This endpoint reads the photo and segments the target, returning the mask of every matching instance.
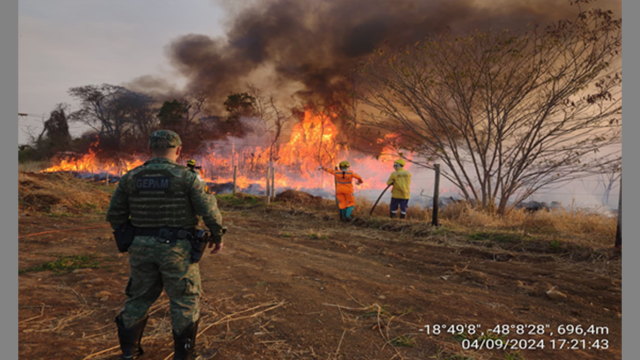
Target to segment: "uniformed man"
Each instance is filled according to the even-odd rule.
[[[106,218],[114,229],[128,220],[135,230],[135,236],[129,248],[130,278],[125,291],[127,297],[123,309],[116,318],[122,355],[121,359],[137,359],[143,352],[140,343],[150,307],[160,295],[164,288],[169,297],[175,351],[174,360],[184,360],[193,359],[195,355],[195,343],[199,318],[199,302],[201,294],[201,283],[198,264],[190,260],[191,245],[184,234],[194,235],[200,216],[211,232],[213,241],[209,244],[212,255],[222,250],[222,219],[214,196],[204,192],[205,184],[198,173],[176,163],[182,149],[180,137],[174,131],[160,130],[150,135],[148,144],[153,157],[141,166],[126,173],[121,179],[111,199]]]
[[[406,217],[408,202],[410,198],[410,193],[411,173],[404,169],[405,161],[402,159],[397,159],[393,165],[395,170],[390,176],[387,182],[388,185],[393,184],[392,192],[392,196],[390,204],[390,217],[393,218],[397,215],[398,207],[400,207],[400,218],[403,219]]]
[[[196,166],[196,161],[193,159],[189,159],[186,163],[187,167],[189,167],[193,172],[197,172],[199,174],[203,177],[204,177],[204,174],[201,166]],[[209,193],[209,189],[205,182],[205,192]]]
[[[337,171],[330,168],[320,167],[319,170],[323,170],[335,176],[336,193],[336,197],[340,211],[340,219],[347,221],[353,219],[351,217],[355,204],[355,200],[353,184],[353,179],[357,180],[357,184],[359,185],[363,183],[363,179],[356,173],[350,170],[350,163],[347,161],[342,161],[339,165],[340,170]]]

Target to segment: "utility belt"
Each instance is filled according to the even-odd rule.
[[[144,228],[140,227],[136,227],[134,232],[134,236],[154,236],[158,238],[158,242],[168,244],[175,244],[177,240],[187,240],[195,236],[197,231],[193,228],[171,227]]]
[[[210,232],[201,230],[197,230],[193,228],[170,227],[145,228],[133,226],[129,220],[119,226],[114,232],[114,236],[119,252],[127,252],[135,237],[136,236],[156,236],[159,243],[175,245],[178,240],[186,240],[190,242],[191,248],[191,263],[198,263],[203,254],[210,237]]]

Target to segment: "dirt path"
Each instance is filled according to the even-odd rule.
[[[291,215],[284,211],[249,211],[229,210],[224,217],[229,229],[222,254],[204,257],[201,263],[204,293],[201,330],[221,319],[228,320],[208,328],[199,339],[201,345],[220,348],[220,359],[621,359],[621,320],[620,257],[615,255],[598,262],[571,262],[547,255],[518,254],[467,245],[458,245],[437,239],[413,238],[403,234],[341,224],[334,220],[310,215]],[[57,273],[49,271],[20,274],[20,356],[26,358],[49,358],[54,354],[77,360],[117,345],[113,319],[122,305],[128,271],[126,256],[118,253],[106,228],[20,239],[20,270],[67,255],[92,254],[101,267]],[[515,327],[505,338],[512,342],[529,338],[536,349],[515,351],[462,349],[468,344],[458,332],[426,335],[438,324],[464,326],[466,336],[472,340],[497,325],[540,325],[545,335],[529,334],[530,327],[520,328],[526,332],[518,336]],[[165,359],[172,351],[168,310],[164,294],[155,307],[143,340],[148,359]],[[68,218],[20,217],[20,235],[46,230],[99,225],[100,217]],[[609,334],[558,335],[558,325],[581,324],[583,331],[602,332]],[[567,297],[554,300],[545,292],[554,287]],[[607,339],[607,350],[585,349],[597,339],[603,347]],[[114,359],[115,350],[91,359]]]

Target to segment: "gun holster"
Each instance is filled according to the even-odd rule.
[[[191,263],[195,263],[199,262],[203,255],[211,235],[210,231],[198,230],[195,236],[189,237],[188,239],[191,245],[191,251],[190,255]]]
[[[195,235],[189,238],[192,250],[191,251],[191,263],[197,263],[201,259],[208,243],[211,242],[217,243],[221,241],[221,237],[226,233],[227,229],[226,227],[222,227],[217,235],[212,234],[210,231],[198,230]]]
[[[136,227],[131,224],[130,219],[124,222],[113,232],[116,244],[120,252],[126,252],[132,243],[136,234]]]

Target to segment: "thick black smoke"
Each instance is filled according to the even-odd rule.
[[[260,77],[268,76],[270,91],[277,91],[292,85],[297,85],[297,93],[304,101],[333,99],[338,94],[346,74],[356,66],[358,61],[378,47],[385,46],[398,47],[412,44],[428,35],[436,35],[444,31],[463,32],[476,29],[518,29],[533,21],[542,24],[575,14],[578,8],[569,5],[569,0],[506,1],[442,0],[272,0],[258,2],[238,12],[230,22],[226,39],[214,39],[206,35],[191,34],[180,37],[168,46],[167,50],[172,62],[180,72],[188,78],[188,91],[209,91],[214,99],[223,99],[231,92],[244,91],[244,85]],[[620,0],[598,1],[597,6],[612,8],[618,13]]]

